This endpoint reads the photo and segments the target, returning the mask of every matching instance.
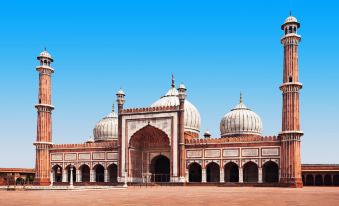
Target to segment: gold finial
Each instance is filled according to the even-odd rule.
[[[242,92],[240,92],[240,103],[243,103],[243,99]]]
[[[171,87],[174,88],[175,88],[175,81],[173,73],[172,76],[172,82]]]

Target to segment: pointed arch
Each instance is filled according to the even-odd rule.
[[[93,167],[93,169],[95,172],[95,182],[104,182],[104,173],[105,169],[103,165],[99,163],[97,164]]]
[[[189,164],[188,167],[189,178],[189,182],[201,182],[202,180],[202,167],[199,163],[195,162],[193,162]]]
[[[52,167],[53,176],[54,174],[53,181],[56,182],[62,182],[62,176],[63,168],[58,164],[57,164]]]
[[[262,180],[265,182],[270,183],[274,183],[279,182],[279,167],[277,163],[272,161],[268,161],[262,166],[263,170],[263,176]]]
[[[227,182],[239,182],[239,169],[238,165],[234,162],[231,161],[231,162],[226,163],[224,167],[224,181]]]
[[[117,183],[118,169],[118,168],[117,164],[113,163],[111,164],[107,167],[108,177],[109,182]]]
[[[90,166],[87,164],[82,164],[81,166],[80,164],[79,170],[81,175],[79,176],[81,176],[81,180],[79,181],[84,182],[90,182]]]
[[[169,182],[170,180],[170,159],[163,155],[158,155],[151,160],[150,170],[152,174],[152,178],[151,181],[156,182]]]
[[[243,170],[243,181],[246,182],[258,182],[258,165],[255,163],[251,161],[250,161],[245,164],[244,163]]]
[[[220,168],[219,164],[218,164],[215,162],[211,162],[206,165],[206,176],[207,174],[206,178],[207,182],[220,182]]]

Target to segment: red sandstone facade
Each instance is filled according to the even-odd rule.
[[[284,48],[283,84],[280,86],[283,96],[282,132],[276,136],[261,136],[261,130],[262,124],[259,116],[245,106],[241,97],[239,104],[222,118],[221,125],[221,138],[211,138],[209,132],[205,133],[204,138],[199,138],[200,116],[196,108],[186,99],[186,87],[182,84],[176,90],[173,79],[170,91],[150,107],[124,109],[125,94],[121,89],[116,94],[118,109],[117,115],[114,111],[98,123],[94,130],[94,140],[81,144],[52,144],[51,115],[53,108],[51,104],[51,76],[54,71],[49,64],[54,60],[46,51],[42,52],[38,58],[40,64],[37,68],[39,75],[39,102],[36,106],[38,113],[37,141],[35,142],[36,152],[35,185],[66,184],[70,182],[77,184],[122,183],[161,182],[184,183],[197,182],[204,183],[211,182],[216,183],[249,184],[278,184],[282,186],[301,187],[308,180],[301,174],[300,151],[300,144],[302,133],[300,128],[299,111],[299,91],[302,86],[298,78],[298,45],[301,39],[297,32],[299,24],[295,18],[290,15],[282,26],[284,34],[281,40]],[[337,177],[334,172],[331,178],[332,184]]]

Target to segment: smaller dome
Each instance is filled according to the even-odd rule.
[[[179,89],[185,89],[186,91],[186,89],[185,85],[181,83],[178,88]]]
[[[241,135],[250,134],[261,135],[262,127],[262,122],[260,117],[254,112],[247,108],[243,102],[242,97],[241,95],[240,98],[240,103],[223,117],[220,123],[220,128],[221,136],[224,137],[235,135]]]
[[[289,23],[298,23],[297,19],[293,16],[289,16],[285,19],[284,24]]]
[[[39,58],[47,58],[52,60],[52,56],[46,51],[46,49],[40,53],[38,57]]]
[[[118,138],[118,115],[114,112],[114,108],[113,108],[111,113],[110,113],[96,124],[95,128],[93,129],[94,141],[106,141],[116,139]]]
[[[88,140],[87,139],[86,143],[93,143],[94,141],[93,137],[91,135]]]
[[[205,139],[206,138],[210,138],[211,136],[211,132],[210,134],[209,130],[206,130],[204,134]]]
[[[117,95],[125,95],[124,91],[120,88],[118,92],[117,91]]]
[[[297,25],[297,28],[300,28],[300,24],[297,20],[296,17],[295,17],[290,14],[285,20],[282,26],[281,27],[282,30],[284,30],[286,25],[294,24]]]

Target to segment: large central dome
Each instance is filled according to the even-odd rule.
[[[248,134],[261,135],[262,127],[262,123],[261,119],[257,114],[246,107],[242,100],[242,95],[240,98],[240,103],[223,117],[220,123],[220,127],[221,137],[224,137],[238,135],[244,135]]]
[[[188,132],[199,133],[200,131],[200,125],[201,123],[200,116],[199,112],[195,106],[186,99],[184,105],[184,123],[185,131]],[[151,107],[173,106],[177,106],[180,104],[178,96],[179,92],[178,91],[175,87],[173,80],[172,81],[172,86],[170,90],[162,97],[151,105]]]

